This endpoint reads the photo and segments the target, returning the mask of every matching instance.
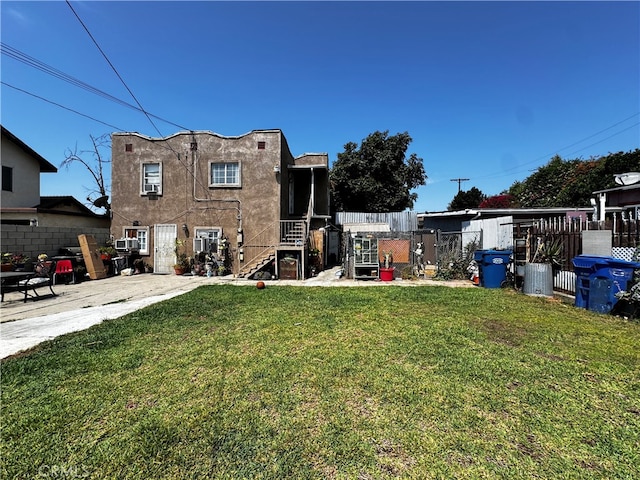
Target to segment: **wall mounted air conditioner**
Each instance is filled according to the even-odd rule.
[[[137,239],[131,238],[127,238],[126,241],[126,245],[128,250],[139,250],[139,243]]]
[[[209,239],[207,238],[194,238],[193,241],[193,250],[196,252],[208,252],[209,248]]]
[[[139,243],[137,239],[131,238],[123,238],[115,240],[115,249],[121,251],[132,251],[139,250]]]

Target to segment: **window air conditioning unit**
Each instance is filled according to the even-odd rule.
[[[127,238],[126,241],[126,245],[128,250],[139,250],[139,242],[137,239],[131,238]]]
[[[209,239],[200,237],[201,238],[194,238],[193,241],[193,250],[196,252],[208,252],[209,248]]]
[[[115,249],[121,251],[135,250],[139,250],[139,243],[137,239],[131,238],[123,238],[115,240]]]

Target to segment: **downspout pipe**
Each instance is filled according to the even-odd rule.
[[[234,207],[230,208],[222,208],[210,207],[219,210],[231,210],[235,209],[238,213],[237,217],[238,225],[237,230],[239,235],[242,231],[242,216],[241,201],[234,199],[225,199],[203,198],[199,198],[197,195],[197,173],[198,161],[197,148],[191,148],[192,155],[193,173],[193,199],[197,202],[214,202],[233,203],[238,204]]]

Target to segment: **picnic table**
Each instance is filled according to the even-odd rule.
[[[39,276],[37,272],[31,271],[16,271],[0,272],[0,290],[1,296],[0,301],[4,301],[4,296],[6,292],[17,291],[24,293],[24,302],[26,302],[29,295],[30,290],[34,292],[35,297],[40,297],[37,293],[37,288],[48,286],[53,296],[57,296],[52,288],[53,275],[55,268],[55,262],[52,269],[47,276]]]

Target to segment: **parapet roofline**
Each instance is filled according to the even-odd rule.
[[[227,136],[208,130],[181,131],[164,137],[152,137],[136,132],[116,132],[112,133],[112,136],[136,136],[149,141],[163,141],[175,137],[185,135],[193,135],[206,134],[218,137],[224,139],[239,139],[255,133],[278,133],[283,134],[280,129],[256,129],[258,130],[253,130],[244,134],[235,136]]]
[[[308,152],[304,153],[293,158],[298,159],[307,156],[328,156],[328,153],[326,152],[320,152],[316,153],[312,152]]]

